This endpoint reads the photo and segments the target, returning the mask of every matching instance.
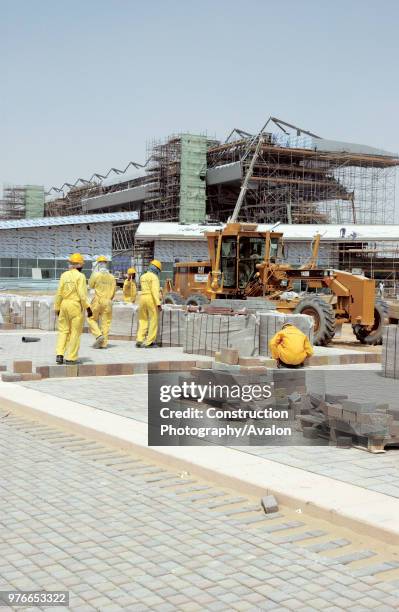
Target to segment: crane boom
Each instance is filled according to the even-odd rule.
[[[263,138],[262,133],[259,137],[257,145],[253,156],[249,166],[244,180],[241,186],[239,195],[232,215],[229,221],[234,223],[236,222],[241,209],[242,205],[248,186],[251,177],[253,173],[254,166],[260,151],[263,142]]]

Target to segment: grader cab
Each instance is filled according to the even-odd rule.
[[[215,299],[236,298],[245,300],[250,297],[262,297],[275,303],[277,310],[286,313],[299,313],[311,315],[314,319],[315,344],[326,345],[332,340],[337,329],[344,323],[351,323],[356,337],[361,342],[367,344],[381,344],[383,322],[386,316],[386,306],[375,298],[375,281],[343,271],[316,267],[317,263],[320,235],[315,237],[309,262],[297,268],[284,262],[284,249],[283,234],[275,231],[259,232],[257,224],[239,223],[228,223],[225,228],[207,232],[209,260],[201,262],[180,262],[175,264],[173,281],[166,281],[164,303],[203,305]]]

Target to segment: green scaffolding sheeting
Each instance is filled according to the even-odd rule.
[[[206,136],[197,136],[189,134],[183,134],[181,137],[181,157],[180,180],[180,206],[179,221],[182,223],[200,223],[205,221],[206,209],[206,185],[205,180],[200,179],[200,173],[206,168],[207,158],[207,140]]]
[[[25,192],[25,218],[36,218],[44,216],[44,186],[27,185]]]

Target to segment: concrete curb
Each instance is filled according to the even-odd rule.
[[[24,417],[34,419],[104,443],[120,450],[132,451],[144,457],[178,470],[185,470],[200,477],[253,496],[274,495],[281,504],[300,510],[305,513],[374,537],[391,544],[399,544],[399,499],[309,472],[245,453],[236,448],[214,447],[147,447],[147,424],[56,397],[11,383],[0,383],[0,406]]]

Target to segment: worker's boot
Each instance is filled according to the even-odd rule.
[[[65,365],[78,365],[82,363],[80,360],[74,360],[76,361],[70,360],[65,360]]]
[[[100,348],[104,341],[104,337],[105,336],[101,335],[97,337],[93,345],[93,348],[97,348],[96,349]]]
[[[142,348],[143,347],[143,343],[139,341],[137,341],[135,346],[138,348]]]
[[[143,348],[158,348],[158,344],[156,342],[152,342],[154,343],[148,344],[143,345]]]
[[[57,355],[56,358],[56,364],[61,365],[63,364],[64,360],[63,355]]]

